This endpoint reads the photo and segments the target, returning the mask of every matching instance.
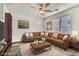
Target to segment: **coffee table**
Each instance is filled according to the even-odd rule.
[[[34,55],[36,55],[43,52],[51,49],[51,44],[45,41],[41,42],[43,43],[37,43],[39,44],[32,42],[30,44],[31,48],[31,52],[32,51]]]

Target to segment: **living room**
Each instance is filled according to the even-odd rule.
[[[2,6],[4,6],[5,20],[6,25],[3,25],[7,27],[4,30],[5,37],[4,35],[5,40],[9,46],[10,45],[11,45],[7,50],[5,54],[3,54],[8,56],[12,55],[27,56],[35,56],[33,55],[40,56],[64,56],[62,55],[67,56],[79,56],[79,51],[78,53],[79,47],[79,30],[78,26],[79,20],[78,21],[79,15],[78,17],[79,13],[79,4],[75,3],[20,3],[22,4],[18,3],[15,3],[11,4],[7,3]],[[41,46],[37,46],[39,47],[37,48],[36,49],[34,44],[39,45],[40,42]],[[76,41],[76,45],[75,42],[73,45],[73,41],[74,42]],[[41,40],[44,41],[46,42],[41,42]],[[9,28],[9,31],[6,29]],[[9,21],[7,20],[10,19]],[[8,22],[8,26],[7,24]],[[42,43],[44,44],[41,44]]]

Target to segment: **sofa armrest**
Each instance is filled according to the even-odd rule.
[[[72,43],[73,39],[74,38],[70,37],[64,40],[63,41],[64,46],[66,49],[71,46],[72,46]]]

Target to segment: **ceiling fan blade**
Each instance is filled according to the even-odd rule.
[[[54,11],[59,11],[59,9],[54,9]]]
[[[40,6],[43,7],[43,4],[41,2]]]
[[[29,6],[32,7],[30,8],[37,9],[37,8],[33,6]]]
[[[44,12],[53,12],[53,10],[44,10]]]

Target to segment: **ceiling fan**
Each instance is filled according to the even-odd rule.
[[[46,13],[44,12],[49,12],[58,11],[58,9],[50,10],[46,8],[50,6],[50,3],[39,3],[37,4],[35,5],[37,6],[30,6],[32,7],[30,8],[37,9],[40,14],[43,15]]]

